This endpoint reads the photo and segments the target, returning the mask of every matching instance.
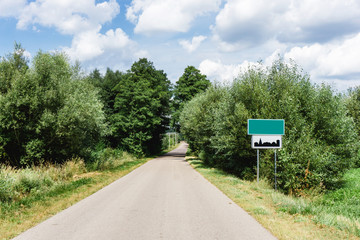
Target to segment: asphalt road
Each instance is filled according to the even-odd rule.
[[[50,240],[76,240],[106,240],[110,239],[133,240],[141,239],[148,240],[155,239],[208,240],[217,239],[221,240],[240,239],[276,239],[249,215],[193,169],[184,159],[187,146],[184,142],[180,147],[164,156],[152,160],[94,194],[20,235],[14,239]]]

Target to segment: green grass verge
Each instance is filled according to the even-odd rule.
[[[360,239],[360,217],[359,205],[360,196],[359,192],[360,174],[360,169],[354,169],[348,172],[344,178],[344,187],[335,191],[322,195],[314,196],[306,198],[297,198],[285,195],[278,191],[275,191],[266,181],[262,180],[258,183],[254,182],[245,181],[222,171],[218,169],[207,166],[200,160],[192,157],[187,157],[188,162],[200,173],[229,197],[236,203],[248,212],[279,239]]]
[[[76,174],[71,174],[66,178],[58,181],[52,180],[51,184],[46,184],[41,180],[41,184],[36,183],[42,174],[48,174],[49,171],[62,172],[66,170],[57,170],[52,166],[39,169],[28,169],[22,170],[2,169],[2,174],[7,176],[7,178],[1,178],[13,183],[14,189],[8,195],[12,197],[11,200],[7,199],[0,200],[0,239],[9,239],[32,227],[81,200],[92,194],[150,160],[152,158],[146,158],[140,159],[130,158],[130,159],[119,161],[117,165],[112,165],[113,167],[100,171],[81,171]],[[24,186],[32,186],[28,191],[24,191]],[[14,194],[16,189],[22,189],[21,193]],[[74,163],[72,167],[77,167],[78,163]],[[25,178],[24,171],[26,171],[27,178]],[[28,181],[33,184],[27,184]]]

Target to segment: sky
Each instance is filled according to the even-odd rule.
[[[190,65],[195,66],[212,81],[229,83],[250,65],[262,61],[265,66],[269,66],[279,55],[287,61],[292,59],[311,77],[311,81],[316,84],[327,83],[340,92],[360,84],[360,0],[176,0],[0,0],[0,56],[5,56],[13,51],[15,41],[21,44],[30,60],[40,51],[61,51],[66,53],[72,62],[79,61],[84,71],[89,72],[96,68],[104,73],[108,67],[114,70],[126,71],[138,59],[144,57],[153,62],[156,69],[163,70],[174,84],[183,73],[185,68]]]

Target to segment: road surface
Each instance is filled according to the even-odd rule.
[[[208,240],[217,239],[221,240],[242,239],[276,239],[271,234],[249,215],[193,169],[184,159],[187,145],[183,142],[180,147],[164,156],[152,160],[94,194],[20,235],[14,239],[49,240],[59,239],[64,240],[107,240],[111,239],[130,240],[174,239],[185,240]]]

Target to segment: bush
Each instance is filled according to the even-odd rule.
[[[43,176],[38,172],[28,168],[21,171],[19,173],[16,184],[15,185],[15,190],[21,193],[25,194],[29,193],[33,190],[38,190],[42,187],[48,186],[53,184],[53,181],[47,176]]]
[[[83,160],[79,159],[72,159],[61,165],[55,165],[47,164],[31,168],[17,169],[1,165],[0,170],[0,202],[7,202],[14,201],[32,194],[45,193],[49,191],[53,188],[73,180],[75,176],[86,172],[85,164]]]
[[[344,171],[354,166],[359,160],[358,155],[359,143],[353,119],[349,116],[342,96],[336,94],[329,86],[323,85],[319,86],[311,84],[308,75],[302,73],[295,63],[284,63],[281,59],[274,62],[271,68],[254,67],[242,74],[228,87],[213,87],[186,104],[180,118],[182,132],[192,148],[205,159],[208,163],[240,176],[249,178],[249,169],[255,174],[256,162],[256,151],[251,148],[251,136],[247,135],[247,119],[285,119],[285,134],[283,138],[283,148],[278,151],[278,186],[287,193],[301,195],[312,189],[321,190],[334,188],[340,185]],[[274,150],[261,150],[261,175],[274,182]]]
[[[91,162],[90,160],[87,164],[87,169],[91,171],[93,171],[100,170],[100,171],[112,169],[117,167],[121,165],[126,162],[135,160],[136,158],[132,155],[119,149],[115,149],[107,148],[103,145],[102,146],[98,146],[98,149],[92,153]]]
[[[1,166],[0,171],[0,202],[4,202],[9,201],[14,197],[13,185],[15,180],[7,173],[8,171],[9,170]]]
[[[62,162],[75,156],[87,157],[92,146],[107,132],[104,115],[97,91],[92,85],[83,80],[80,76],[68,62],[67,58],[63,54],[55,53],[51,54],[39,52],[33,59],[33,66],[29,68],[19,68],[13,59],[20,57],[21,51],[16,51],[7,59],[3,59],[0,63],[0,81],[3,85],[0,90],[0,162],[7,162],[14,166],[30,166],[34,164],[40,164],[45,161]]]
[[[201,150],[205,150],[205,152],[209,152],[213,149],[208,149],[210,142],[210,137],[214,134],[212,126],[214,121],[214,114],[213,114],[218,107],[220,100],[226,92],[226,90],[218,86],[212,86],[203,94],[199,95],[189,102],[186,105],[180,116],[181,130],[193,152],[199,154]]]
[[[169,147],[174,146],[179,143],[179,141],[181,137],[178,133],[174,133],[170,133],[170,137],[167,133],[162,135],[161,144],[163,150],[169,149]],[[176,136],[174,135],[176,134]]]

